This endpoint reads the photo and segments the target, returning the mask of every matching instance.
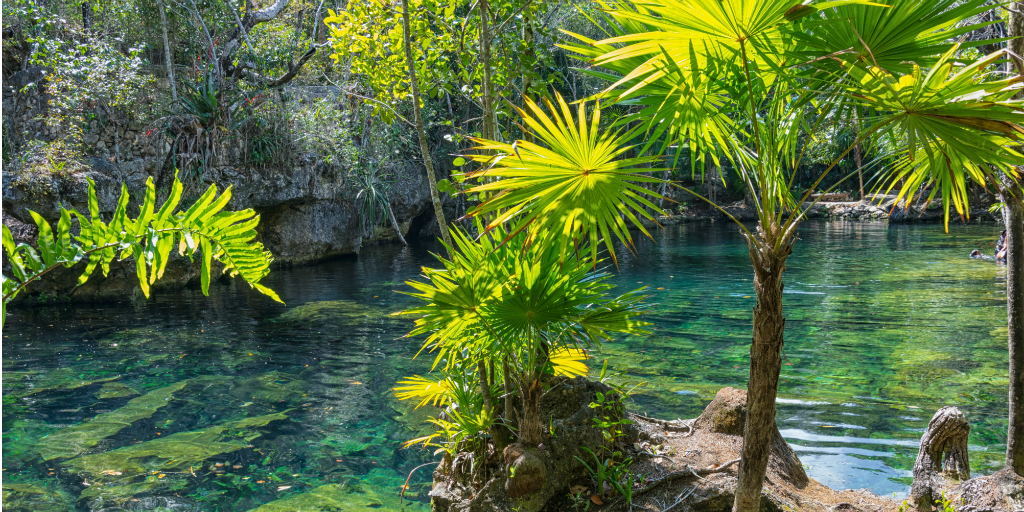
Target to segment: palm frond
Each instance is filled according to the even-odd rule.
[[[517,109],[527,129],[536,135],[539,143],[520,140],[513,144],[477,139],[479,153],[468,156],[485,167],[470,176],[491,181],[470,189],[467,193],[496,193],[470,212],[469,217],[495,213],[495,218],[485,226],[490,230],[508,221],[511,226],[507,233],[514,235],[529,228],[530,241],[549,236],[559,241],[562,259],[572,250],[572,244],[589,245],[592,261],[597,262],[599,243],[602,239],[614,260],[614,238],[632,248],[632,239],[628,229],[633,227],[650,236],[640,219],[655,220],[654,215],[664,213],[653,201],[662,199],[661,194],[642,185],[660,185],[664,181],[649,175],[664,169],[643,166],[658,162],[658,157],[625,157],[633,148],[629,141],[639,133],[638,129],[609,132],[600,129],[601,109],[595,106],[588,121],[585,101],[579,104],[575,118],[562,97],[556,93],[557,105],[545,100],[549,114],[532,100],[526,99],[526,110]],[[497,156],[483,152],[496,150]]]

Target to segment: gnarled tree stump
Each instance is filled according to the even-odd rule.
[[[970,478],[970,472],[967,443],[970,427],[963,413],[956,407],[947,406],[938,410],[930,421],[927,429],[921,439],[919,453],[913,469],[913,482],[910,495],[910,500],[920,512],[933,510],[934,503],[941,495],[943,489]]]

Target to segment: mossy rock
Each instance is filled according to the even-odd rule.
[[[252,510],[251,512],[373,512],[387,510],[427,511],[430,507],[426,504],[405,500],[401,506],[397,488],[376,490],[368,485],[327,484],[305,492],[273,501]]]
[[[139,420],[151,417],[157,410],[166,405],[174,393],[185,387],[189,381],[185,380],[153,391],[129,401],[125,406],[111,412],[100,414],[88,421],[64,429],[40,440],[38,450],[44,460],[75,457],[95,446],[103,439],[110,437]]]
[[[384,311],[351,301],[343,300],[327,301],[310,302],[296,307],[283,314],[273,321],[313,325],[329,325],[342,326],[359,324],[371,319],[377,319],[386,316]]]
[[[96,378],[70,368],[62,368],[45,373],[39,380],[29,379],[39,374],[24,374],[18,379],[5,379],[4,387],[13,391],[10,395],[17,398],[21,398],[45,392],[58,391],[69,391],[97,384],[110,382],[120,378],[119,374],[117,376]]]
[[[159,493],[168,493],[178,491],[186,488],[191,484],[184,478],[178,478],[170,477],[160,478],[156,475],[145,478],[145,481],[120,485],[91,485],[80,494],[79,499],[91,501],[98,500],[102,503],[122,503],[127,501],[131,498]]]
[[[164,472],[179,472],[188,471],[213,456],[236,451],[247,447],[250,441],[261,436],[262,432],[256,429],[275,421],[287,419],[287,411],[278,413],[241,419],[190,432],[183,432],[106,452],[88,455],[69,460],[62,464],[72,472],[84,474],[101,484],[126,484],[136,477]]]
[[[292,375],[277,371],[273,371],[247,378],[241,379],[232,387],[231,394],[244,401],[258,401],[266,403],[291,402],[302,399],[302,395],[307,392],[307,383]]]
[[[2,494],[3,510],[8,511],[57,512],[63,512],[74,509],[74,501],[67,493],[59,491],[52,491],[43,487],[29,484],[9,483],[4,483],[2,487]]]
[[[99,399],[105,399],[122,398],[141,394],[138,391],[131,387],[119,382],[106,382],[95,395]]]

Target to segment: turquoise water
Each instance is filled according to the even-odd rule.
[[[305,503],[332,503],[347,510],[426,509],[430,467],[413,474],[402,505],[397,494],[411,469],[434,459],[429,451],[399,448],[402,441],[422,434],[426,412],[394,400],[389,389],[400,377],[424,372],[428,360],[410,360],[419,345],[401,337],[411,324],[387,315],[411,303],[394,291],[432,260],[427,247],[368,247],[359,258],[273,271],[267,282],[288,304],[276,305],[235,282],[212,287],[209,299],[194,290],[159,292],[151,300],[20,308],[11,312],[3,333],[3,475],[5,508],[28,510],[293,510]],[[787,339],[777,423],[813,477],[835,488],[868,488],[880,494],[906,493],[918,438],[937,407],[957,404],[971,420],[971,467],[980,474],[995,471],[1005,450],[1006,372],[1004,272],[995,263],[966,258],[973,247],[990,254],[996,226],[953,227],[948,235],[935,225],[887,227],[882,223],[810,222],[801,227],[786,284]],[[636,255],[621,254],[619,285],[650,288],[652,334],[618,339],[595,354],[595,367],[606,357],[624,381],[644,383],[632,398],[632,409],[667,418],[696,416],[722,386],[744,386],[753,297],[745,245],[733,224],[705,223],[671,227],[638,244]]]

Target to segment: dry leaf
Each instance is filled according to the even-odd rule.
[[[591,496],[591,500],[594,504],[599,505],[603,505],[604,503],[599,496],[595,494]]]
[[[575,495],[586,491],[588,488],[587,486],[579,485],[575,485],[570,488],[570,492]]]

